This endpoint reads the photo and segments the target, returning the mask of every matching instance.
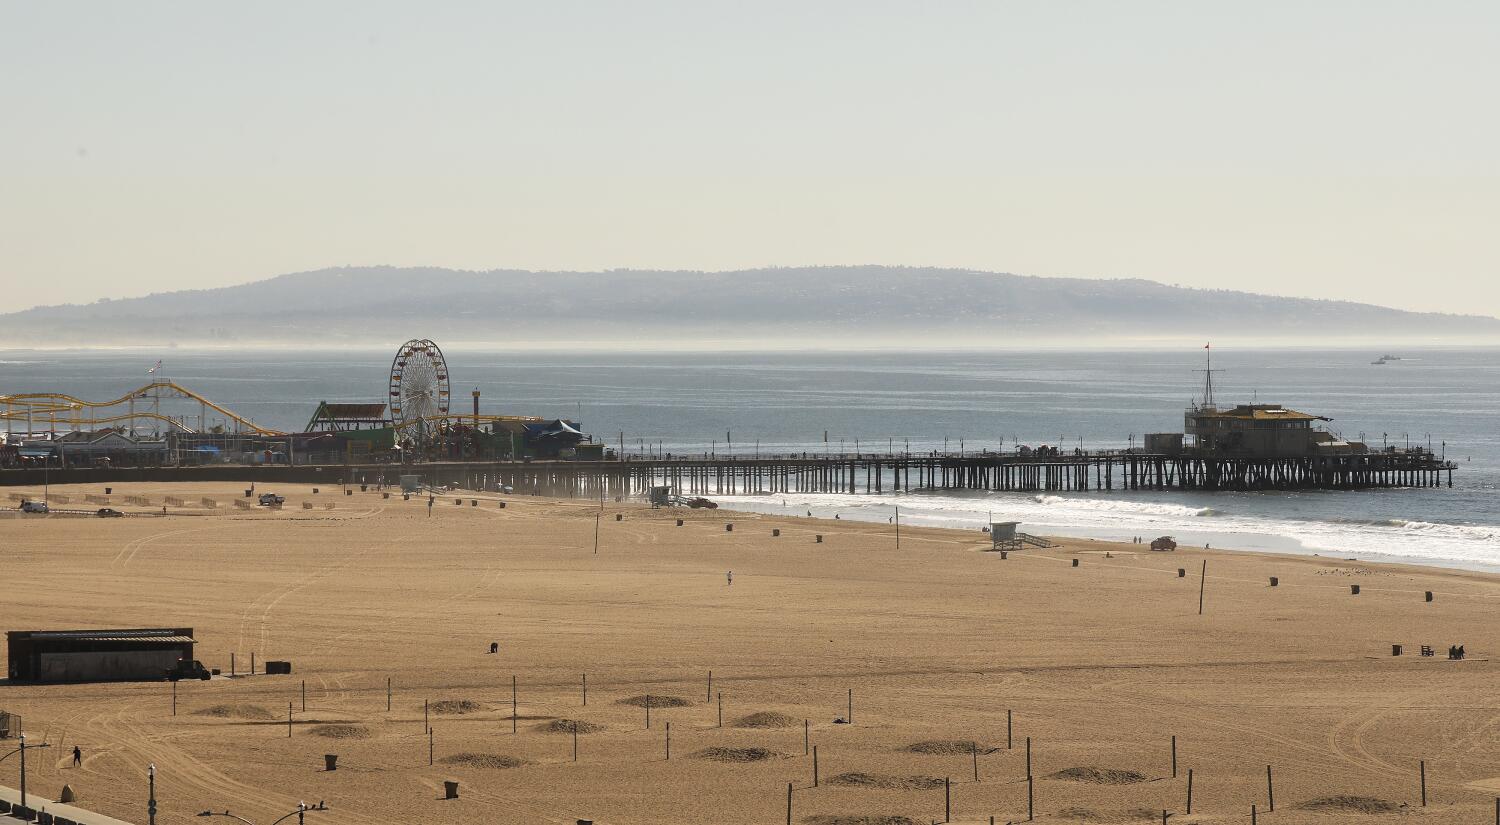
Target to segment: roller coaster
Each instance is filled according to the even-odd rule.
[[[107,401],[89,401],[62,393],[36,393],[0,395],[0,422],[8,422],[1,430],[29,434],[67,430],[90,430],[118,426],[127,430],[143,429],[142,423],[156,429],[164,428],[181,433],[210,432],[209,411],[216,413],[226,423],[212,425],[221,429],[211,431],[266,436],[285,436],[289,433],[263,426],[189,389],[169,381],[158,381],[145,385],[118,398]],[[543,420],[537,417],[454,413],[440,413],[393,421],[394,428],[401,430],[419,427],[433,429],[464,423],[479,425],[505,421],[535,422]],[[198,402],[201,411],[195,424],[191,414],[172,415],[161,412],[160,405],[164,399]]]
[[[219,427],[233,432],[268,436],[285,435],[279,431],[261,426],[191,390],[169,381],[155,381],[110,401],[89,401],[62,393],[31,393],[0,396],[0,421],[5,421],[7,431],[15,431],[14,423],[24,422],[23,432],[29,435],[44,431],[56,431],[59,425],[70,430],[90,430],[119,425],[128,430],[136,430],[142,422],[159,431],[164,424],[167,429],[188,433],[207,431],[210,409],[227,422]],[[190,414],[174,416],[160,412],[163,399],[194,401],[201,405],[197,425],[192,427]],[[146,409],[137,409],[138,405],[148,405]]]

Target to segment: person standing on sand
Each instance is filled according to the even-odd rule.
[[[75,745],[72,756],[73,756],[73,766],[77,767],[81,766],[82,757],[81,756],[81,750],[79,746]]]
[[[727,586],[732,586],[733,580],[733,574],[732,569],[726,573]]]

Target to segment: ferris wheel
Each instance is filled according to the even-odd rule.
[[[450,389],[448,369],[440,348],[431,339],[409,340],[402,345],[392,363],[389,384],[389,403],[392,420],[398,427],[408,423],[418,424],[419,431],[426,431],[428,417],[447,415],[449,411]]]

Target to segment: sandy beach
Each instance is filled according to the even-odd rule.
[[[1493,695],[1500,577],[1481,573],[1220,550],[1155,553],[1140,545],[1061,539],[1058,547],[993,554],[983,533],[902,528],[898,550],[890,525],[519,497],[458,493],[427,501],[283,484],[283,510],[234,508],[243,485],[118,484],[109,501],[129,518],[0,516],[0,623],[5,630],[192,626],[203,663],[242,676],[179,684],[175,717],[170,683],[0,684],[0,709],[23,715],[28,741],[57,747],[28,754],[28,792],[54,799],[67,782],[83,807],[144,823],[147,764],[156,764],[160,823],[184,823],[206,808],[269,823],[304,800],[328,802],[308,823],[785,823],[790,782],[793,822],[823,825],[944,821],[946,794],[954,823],[1027,820],[1027,739],[1035,822],[1103,822],[1249,822],[1252,803],[1268,823],[1369,822],[1404,815],[1438,823],[1488,822],[1500,793],[1500,700]],[[102,488],[52,487],[54,508],[95,508]],[[292,675],[245,675],[251,656],[292,661]],[[17,786],[17,759],[0,762],[0,785]],[[444,779],[460,782],[460,799],[442,800]],[[159,516],[166,495],[192,502]],[[1447,646],[1460,644],[1469,658],[1448,662]],[[339,754],[337,771],[324,771],[324,754]],[[818,746],[818,785],[806,748]]]

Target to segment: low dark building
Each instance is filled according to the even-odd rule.
[[[68,682],[160,679],[182,659],[192,661],[195,642],[192,628],[169,628],[165,629],[119,629],[40,631],[11,631],[7,632],[9,677],[16,681]]]

